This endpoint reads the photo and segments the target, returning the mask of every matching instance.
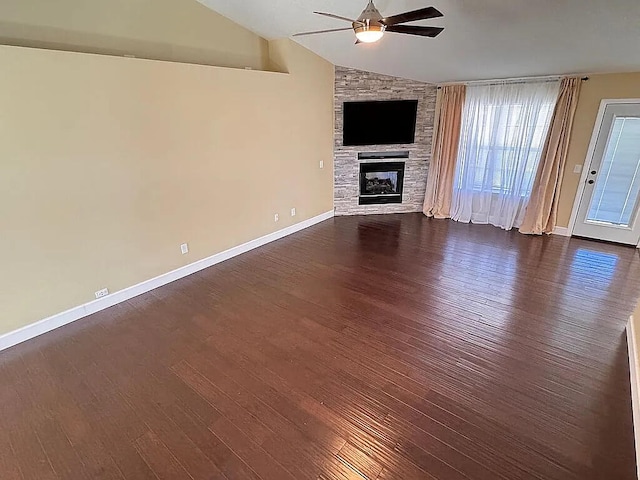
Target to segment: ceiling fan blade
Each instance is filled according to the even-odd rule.
[[[385,18],[380,22],[388,26],[421,20],[441,17],[444,15],[434,7],[425,8],[400,14]]]
[[[428,27],[416,26],[396,25],[394,26],[390,26],[386,28],[386,32],[390,32],[406,34],[429,37],[435,37],[441,33],[445,29],[440,27]]]
[[[351,27],[344,27],[346,28],[341,28],[324,30],[298,33],[291,36],[294,36],[292,37],[302,36],[313,35],[318,34],[335,32],[342,31],[353,30],[353,28]]]
[[[318,12],[314,12],[312,13],[316,14],[336,19],[347,21],[353,23],[363,24],[362,23],[362,22],[337,15],[328,13]]]

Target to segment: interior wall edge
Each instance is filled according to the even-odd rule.
[[[285,75],[291,75],[289,72],[277,66],[266,68],[249,68],[245,67],[221,65],[205,62],[176,60],[167,58],[144,56],[127,55],[103,51],[98,51],[80,48],[74,49],[58,46],[30,44],[24,43],[20,44],[3,41],[0,37],[0,48],[5,48],[29,50],[41,50],[86,56],[109,57],[121,58],[133,62],[149,62],[177,64],[210,69],[237,70],[245,71],[249,74]]]
[[[0,257],[5,275],[0,279],[0,336],[96,299],[93,293],[106,287],[113,293],[333,209],[333,66],[287,41],[275,44],[292,73],[285,74],[6,46],[0,46],[0,55],[7,74],[1,77],[0,210],[5,235],[0,235]],[[188,255],[181,253],[179,245],[188,243]]]
[[[632,315],[629,319],[626,329],[628,349],[632,406],[633,421],[635,444],[637,472],[638,478],[640,480],[640,389],[638,363],[638,351],[637,338],[634,325],[634,316]]]
[[[59,0],[52,2],[45,0],[33,0],[26,2],[19,0],[4,0],[0,5],[0,43],[66,51],[78,51],[91,53],[167,60],[179,63],[189,63],[224,66],[234,68],[267,69],[269,64],[267,40],[200,3],[192,0],[113,0],[109,2],[86,2],[75,0]]]
[[[331,210],[290,226],[239,245],[137,284],[113,293],[105,297],[80,305],[7,333],[0,336],[0,351],[4,350],[78,320],[180,279],[277,240],[310,227],[333,217],[335,212]]]

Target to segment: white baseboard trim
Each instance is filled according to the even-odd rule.
[[[636,456],[637,474],[639,480],[640,478],[640,390],[638,364],[638,355],[640,354],[636,340],[633,316],[631,316],[626,328],[628,348],[630,375],[632,407]]]
[[[296,224],[237,246],[169,272],[116,292],[107,296],[70,309],[0,336],[0,351],[8,348],[100,311],[157,288],[207,268],[244,253],[312,226],[333,217],[335,211],[329,211]]]
[[[559,227],[557,226],[553,228],[552,234],[561,236],[570,237],[571,235],[568,228],[566,227]]]

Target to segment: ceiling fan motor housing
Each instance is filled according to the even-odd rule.
[[[324,33],[336,32],[353,29],[357,38],[357,43],[374,43],[381,39],[385,32],[389,32],[427,37],[437,37],[445,28],[410,25],[404,25],[407,23],[441,17],[442,13],[433,7],[427,7],[387,17],[383,17],[375,6],[372,0],[370,0],[358,19],[354,19],[330,13],[320,12],[313,13],[351,23],[351,27],[299,33],[293,36],[303,36]]]
[[[383,17],[375,6],[371,0],[356,21],[353,23],[353,27],[356,34],[364,32],[384,32],[386,26],[382,23]]]

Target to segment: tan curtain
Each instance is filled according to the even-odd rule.
[[[451,203],[462,119],[462,114],[466,91],[466,85],[451,85],[442,87],[439,91],[439,106],[437,114],[438,121],[434,138],[434,148],[427,181],[427,186],[423,210],[425,215],[440,218],[450,218]]]
[[[523,222],[519,230],[523,234],[534,234],[551,233],[556,225],[559,196],[568,150],[570,137],[581,85],[581,79],[577,77],[562,78],[559,96],[555,107],[546,141],[542,153],[540,162]]]

